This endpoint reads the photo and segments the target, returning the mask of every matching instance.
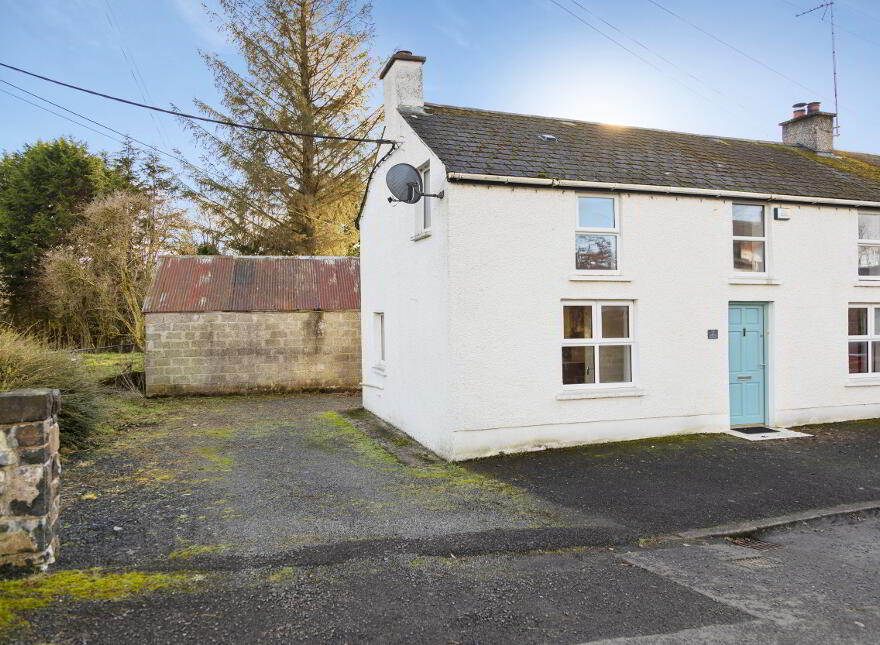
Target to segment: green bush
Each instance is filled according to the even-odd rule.
[[[103,419],[105,408],[104,398],[105,389],[98,381],[97,376],[71,352],[54,350],[42,339],[33,335],[19,332],[9,327],[0,327],[0,392],[24,388],[58,388],[61,392],[61,409],[59,416],[62,444],[68,447],[82,447],[90,434]]]

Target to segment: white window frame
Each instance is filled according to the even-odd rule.
[[[626,389],[636,388],[638,380],[635,301],[631,300],[562,300],[560,306],[560,330],[561,346],[559,352],[559,381],[563,382],[561,347],[582,347],[591,346],[595,347],[594,351],[595,383],[568,384],[562,383],[563,391]],[[628,345],[630,349],[630,381],[625,382],[605,383],[600,383],[599,347],[603,345]],[[582,339],[565,338],[565,327],[564,310],[565,306],[590,306],[592,314],[591,324],[594,338]],[[628,306],[628,320],[629,338],[602,338],[601,327],[601,306]]]
[[[373,326],[375,359],[373,367],[377,370],[384,371],[386,363],[387,348],[386,343],[386,339],[385,316],[384,312],[374,312],[373,317]]]
[[[770,229],[772,218],[768,218],[768,205],[745,201],[731,202],[729,223],[730,221],[731,242],[730,247],[732,268],[737,276],[752,276],[765,277],[770,274],[771,253],[770,242]],[[735,207],[737,206],[756,206],[761,208],[764,236],[744,236],[732,235]],[[734,241],[763,242],[764,246],[764,271],[753,271],[746,269],[737,269],[735,265],[733,246]]]
[[[621,217],[620,199],[617,195],[607,194],[600,194],[580,193],[575,196],[574,207],[575,229],[574,249],[575,253],[574,266],[576,275],[622,275],[622,252]],[[577,237],[582,234],[615,236],[616,240],[616,269],[577,269]],[[579,202],[581,198],[589,198],[610,199],[613,203],[615,227],[611,228],[580,227]]]
[[[876,379],[880,378],[880,371],[871,371],[874,355],[873,342],[880,342],[880,330],[875,327],[875,311],[880,311],[880,304],[862,303],[849,303],[847,309],[847,373],[849,378],[854,380],[863,379]],[[868,371],[861,373],[853,373],[849,371],[849,344],[854,342],[867,343],[868,348],[867,357],[867,365]],[[867,320],[866,335],[850,335],[848,327],[849,323],[849,311],[852,309],[866,309]]]
[[[430,236],[433,222],[433,213],[431,201],[432,198],[423,197],[415,204],[414,223],[414,233],[412,237],[414,241]],[[422,183],[424,193],[434,193],[430,187],[431,177],[431,169],[430,160],[420,166],[418,170]],[[426,218],[429,224],[426,226]]]
[[[860,227],[858,227],[857,234],[857,248],[856,271],[858,280],[865,281],[876,281],[880,280],[880,275],[873,276],[869,275],[862,275],[858,273],[859,265],[860,250],[862,246],[869,247],[874,247],[880,250],[880,240],[866,239],[861,238],[861,232]],[[880,216],[880,212],[866,211],[857,211],[857,222],[861,215],[876,215]]]

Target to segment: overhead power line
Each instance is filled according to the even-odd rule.
[[[709,97],[699,92],[686,83],[671,75],[667,71],[656,64],[601,30],[567,7],[556,0],[549,0],[554,4],[561,9],[592,30],[649,66],[653,69],[665,75],[699,97],[710,102],[716,102]]]
[[[147,143],[70,109],[0,78],[0,82],[75,116],[116,134],[124,138],[154,151],[187,166],[191,167],[207,176],[211,176],[209,172],[193,164],[182,157],[168,152],[151,144]],[[124,145],[125,141],[108,135],[51,110],[4,90],[0,90],[9,95],[78,125],[114,140]]]
[[[268,128],[199,116],[162,108],[106,94],[57,80],[1,62],[0,66],[20,73],[65,87],[103,98],[138,107],[172,115],[181,118],[213,123],[225,126],[269,133],[308,137],[315,139],[335,140],[396,145],[395,141],[384,139],[364,138],[301,132],[272,128]]]
[[[114,133],[143,145],[154,149],[158,152],[163,152],[163,154],[169,154],[149,144],[139,141],[127,134],[114,129],[101,123],[36,94],[10,82],[0,79],[0,83],[2,83],[60,109]],[[42,109],[42,107],[6,91],[9,95],[22,100]],[[51,111],[50,112],[84,127],[89,127]],[[105,134],[102,131],[98,134]]]
[[[688,25],[712,39],[738,53],[771,72],[789,81],[814,94],[818,94],[817,91],[805,85],[745,51],[726,41],[701,27],[687,18],[669,9],[659,2],[655,0],[646,0],[660,9]]]
[[[4,89],[0,88],[0,92],[30,105],[44,111],[59,117],[98,134],[109,138],[119,143],[124,144],[124,141],[91,127],[63,115],[15,94]]]
[[[111,31],[115,31],[123,58],[128,65],[129,70],[136,87],[139,91],[144,103],[155,103],[147,88],[142,74],[134,56],[129,54],[125,45],[125,39],[119,26],[119,22],[111,5],[110,0],[105,0],[106,9],[105,16],[110,27]],[[150,112],[150,118],[154,125],[165,147],[170,147],[164,132],[159,123],[154,113]]]
[[[217,179],[212,173],[190,162],[181,156],[170,153],[155,146],[135,138],[129,135],[65,107],[0,78],[0,82],[7,85],[87,121],[123,137],[124,139],[117,138],[45,107],[1,88],[0,92],[53,115],[124,145],[126,145],[126,141],[134,142],[141,145],[193,169],[203,176]],[[253,207],[253,203],[246,199],[247,203]]]
[[[646,51],[652,54],[671,67],[684,74],[702,86],[719,95],[720,97],[732,102],[742,109],[747,109],[735,98],[727,95],[704,80],[653,49],[639,40],[629,35],[621,29],[603,18],[592,11],[577,0],[571,0],[572,3],[607,26],[623,36],[627,38]]]
[[[193,169],[203,176],[217,181],[217,175],[189,161],[179,154],[173,154],[135,138],[129,135],[47,99],[7,81],[0,79],[1,82],[31,96],[116,134],[123,136],[124,140],[115,137],[31,101],[1,88],[0,92],[53,115],[124,145],[129,141],[137,143]],[[253,201],[245,197],[244,201],[257,212],[265,212],[259,206],[255,205]],[[215,205],[220,206],[217,202],[202,194],[203,198]],[[393,144],[381,162],[396,148]],[[314,216],[309,218],[315,220]]]

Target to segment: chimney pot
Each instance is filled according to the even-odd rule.
[[[807,113],[811,114],[820,111],[820,102],[816,101],[808,103],[807,108]]]
[[[806,115],[806,111],[805,108],[800,108],[793,111],[793,118],[796,119],[802,117]]]

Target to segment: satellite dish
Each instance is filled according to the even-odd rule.
[[[423,189],[420,172],[413,166],[405,163],[400,163],[390,168],[386,175],[386,183],[391,193],[397,201],[413,204],[418,202],[423,195],[422,191]]]

